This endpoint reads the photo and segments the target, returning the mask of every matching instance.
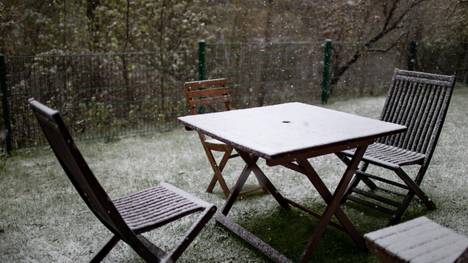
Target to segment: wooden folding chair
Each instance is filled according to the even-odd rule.
[[[415,195],[421,200],[428,209],[435,209],[435,205],[423,191],[420,187],[434,152],[446,115],[455,83],[455,77],[402,70],[396,69],[394,74],[381,117],[382,120],[407,126],[408,130],[404,133],[379,139],[376,143],[369,146],[364,156],[362,165],[356,174],[343,200],[350,200],[356,203],[373,208],[391,215],[390,224],[398,223]],[[365,172],[370,163],[394,171],[400,180],[399,182]],[[419,170],[414,180],[402,169],[409,165],[420,165]],[[349,157],[354,155],[354,150],[343,151],[339,156],[343,162],[349,163]],[[369,187],[368,191],[356,188],[361,181]],[[381,186],[386,184],[396,188],[404,189],[404,193]],[[391,196],[400,197],[398,201]],[[374,181],[380,182],[379,187]]]
[[[199,81],[187,82],[184,85],[185,94],[187,102],[187,106],[191,114],[197,114],[207,112],[231,110],[231,93],[226,84],[227,80],[223,78],[221,79],[215,79]],[[226,198],[230,195],[230,189],[227,185],[222,173],[229,159],[234,158],[239,156],[239,154],[233,152],[233,148],[220,141],[198,132],[202,144],[210,164],[213,170],[214,174],[207,188],[207,192],[212,193],[213,190],[217,182],[218,182]],[[221,152],[223,155],[218,164],[213,152]],[[262,188],[255,188],[240,194],[246,194]]]
[[[120,239],[132,247],[138,255],[148,262],[173,262],[177,260],[213,215],[216,211],[216,207],[197,198],[171,185],[163,183],[158,186],[136,193],[131,194],[124,197],[111,200],[91,171],[75,144],[58,112],[30,98],[29,103],[52,149],[71,182],[94,215],[112,232],[113,236],[95,256],[90,262],[99,262],[106,256]],[[203,214],[188,231],[177,247],[168,253],[164,251],[152,243],[141,234],[169,223],[188,215],[199,211]]]

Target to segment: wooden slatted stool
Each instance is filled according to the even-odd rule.
[[[438,262],[468,262],[468,238],[436,223],[425,217],[420,217],[409,221],[372,232],[365,235],[366,243],[370,250],[376,253],[381,262],[411,262],[415,263]]]

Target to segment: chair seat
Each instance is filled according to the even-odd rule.
[[[205,141],[203,142],[211,149],[209,150],[225,152],[233,148],[231,146],[226,144],[223,142],[210,137],[206,137]]]
[[[426,156],[423,154],[411,151],[393,146],[388,145],[379,143],[370,144],[362,160],[375,164],[381,164],[385,166],[394,168],[398,168],[405,165],[420,164],[422,163]],[[343,151],[344,155],[352,156],[354,155],[355,149]]]
[[[171,185],[165,184],[161,184],[160,186],[154,187],[113,200],[114,204],[124,220],[132,230],[138,232],[146,229],[160,226],[178,219],[189,214],[202,210],[206,207],[201,200],[195,198]]]

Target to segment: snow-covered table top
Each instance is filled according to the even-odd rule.
[[[178,119],[186,126],[199,131],[234,147],[250,152],[267,159],[271,159],[277,156],[320,147],[324,147],[357,140],[375,139],[379,137],[404,131],[407,127],[395,124],[306,104],[294,102],[268,106],[180,117]]]

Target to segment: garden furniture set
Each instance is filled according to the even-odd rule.
[[[290,205],[303,208],[292,201],[282,196],[263,172],[257,165],[258,158],[263,158],[269,166],[281,165],[305,175],[327,204],[326,208],[315,231],[312,235],[301,260],[306,263],[334,214],[340,222],[338,229],[342,230],[350,236],[358,246],[364,247],[364,240],[340,207],[341,200],[368,145],[381,136],[391,135],[406,130],[404,126],[380,121],[300,103],[286,103],[277,105],[200,115],[193,115],[179,118],[185,125],[234,147],[246,164],[220,213],[215,217],[217,221],[261,251],[273,260],[279,262],[288,262],[288,259],[264,242],[231,220],[228,215],[242,187],[252,172],[260,183],[284,209],[289,209]],[[309,158],[356,148],[356,154],[351,161],[333,195],[308,161]]]
[[[232,110],[230,90],[223,79],[187,82],[184,87],[188,108],[191,115],[178,118],[188,130],[196,130],[214,173],[206,192],[212,192],[217,182],[227,199],[217,215],[215,207],[171,185],[163,183],[155,187],[117,199],[111,199],[100,185],[87,165],[73,141],[58,112],[32,99],[30,103],[42,129],[56,156],[72,183],[92,212],[114,235],[93,260],[97,262],[103,259],[120,239],[128,244],[144,259],[151,262],[175,262],[213,215],[218,223],[247,242],[272,260],[278,262],[291,262],[287,257],[237,223],[229,214],[242,191],[247,178],[253,174],[264,192],[269,194],[284,209],[297,208],[319,219],[300,258],[300,262],[308,262],[328,226],[332,226],[346,233],[359,248],[366,249],[366,242],[371,249],[390,256],[379,256],[382,260],[397,261],[398,250],[387,249],[381,242],[384,235],[378,231],[362,236],[340,206],[348,200],[391,214],[390,224],[397,223],[415,196],[429,209],[434,209],[435,205],[421,189],[421,184],[433,154],[445,118],[455,82],[455,77],[400,70],[396,69],[380,120],[372,119],[297,102],[244,109]],[[282,166],[305,176],[324,201],[327,208],[320,214],[282,195],[257,164],[260,159],[265,159],[267,166]],[[141,234],[196,212],[202,213],[173,252],[165,252],[145,238]],[[347,167],[334,191],[328,188],[308,159],[334,153]],[[223,171],[229,159],[239,157],[246,163],[232,188],[228,187],[223,176]],[[369,163],[395,171],[400,182],[367,173]],[[388,230],[379,230],[386,234],[397,233],[393,238],[395,242],[413,232],[410,221],[404,226],[393,226]],[[419,171],[414,180],[401,168],[408,165],[421,165]],[[464,243],[460,240],[458,258],[447,252],[447,259],[463,260]],[[384,196],[380,192],[393,194],[401,198],[401,203]],[[428,224],[424,229],[439,229],[427,219],[416,219]],[[222,153],[221,161],[217,162],[213,151]],[[415,246],[423,247],[424,242],[413,238]],[[364,191],[360,186],[360,181],[370,189]],[[394,188],[403,188],[407,193],[396,192]],[[384,188],[381,184],[390,184],[393,188]],[[334,215],[339,222],[331,221]],[[405,246],[396,246],[403,251]]]

